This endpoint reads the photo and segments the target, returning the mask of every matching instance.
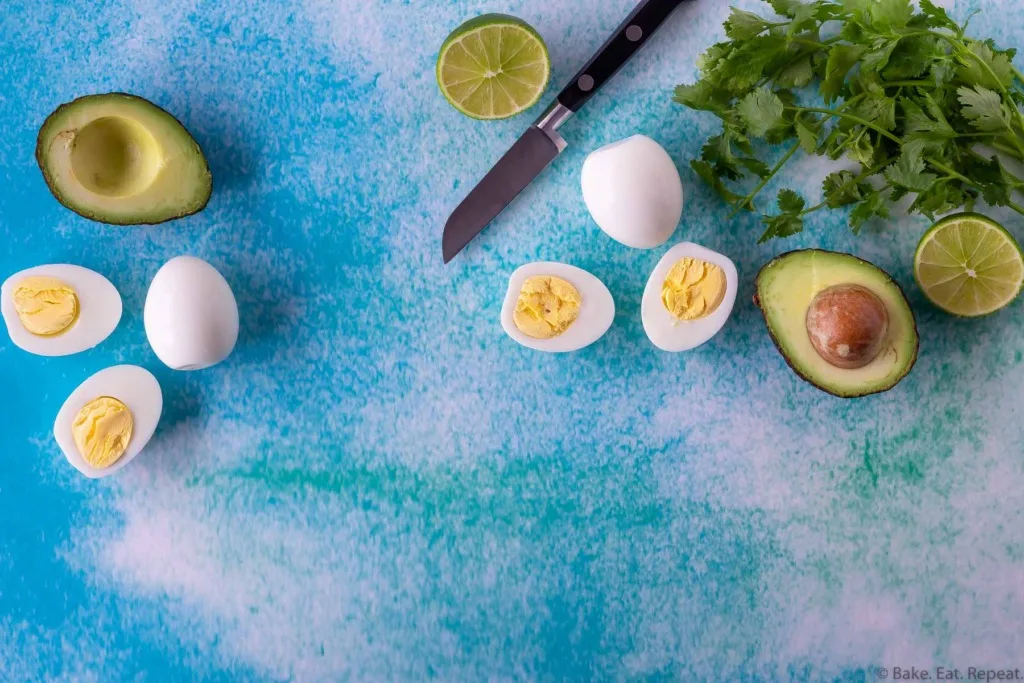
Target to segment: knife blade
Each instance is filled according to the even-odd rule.
[[[556,131],[577,111],[638,51],[679,5],[688,0],[642,0],[599,50],[576,75],[535,123],[526,131],[453,212],[446,223],[442,238],[442,253],[446,265],[527,187],[566,147],[566,143]]]
[[[462,203],[456,208],[447,221],[442,239],[443,262],[448,263],[539,175],[558,155],[566,147],[560,138],[554,139],[539,126],[531,126],[473,189]]]

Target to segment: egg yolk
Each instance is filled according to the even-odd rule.
[[[719,306],[724,298],[726,290],[726,278],[722,267],[691,257],[685,257],[674,264],[663,283],[662,290],[662,302],[667,311],[678,320],[685,321],[698,320],[712,314]]]
[[[72,437],[82,457],[90,466],[100,469],[111,466],[122,457],[132,437],[133,429],[133,416],[125,404],[115,398],[107,397],[99,397],[86,404],[79,412],[72,424]]]
[[[27,331],[38,336],[52,336],[59,335],[73,325],[78,316],[79,310],[78,297],[74,289],[57,278],[46,276],[29,276],[18,283],[14,288],[13,295],[16,313]]]
[[[514,315],[514,323],[522,333],[532,338],[541,339],[553,338],[563,333],[577,320],[581,304],[580,292],[569,282],[554,276],[535,276],[527,279],[523,284],[519,294]]]

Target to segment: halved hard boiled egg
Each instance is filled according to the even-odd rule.
[[[641,315],[644,329],[653,344],[664,351],[677,352],[693,349],[705,343],[720,331],[730,316],[736,300],[738,275],[734,263],[723,255],[693,243],[686,242],[674,246],[659,261],[648,281],[642,298]]]
[[[62,356],[74,354],[94,347],[103,341],[116,329],[122,314],[122,303],[120,295],[112,283],[100,274],[80,266],[65,264],[53,264],[34,267],[20,272],[7,279],[0,288],[0,310],[12,342],[21,349],[42,356]]]
[[[155,431],[162,412],[163,398],[159,383],[151,373],[138,366],[122,365],[108,368],[97,373],[86,380],[69,396],[58,413],[54,426],[55,440],[69,463],[87,477],[98,478],[109,476],[129,463],[145,448]]]
[[[517,342],[531,349],[548,352],[569,352],[581,349],[595,342],[607,332],[614,319],[615,305],[610,291],[598,278],[586,271],[570,265],[554,262],[535,262],[520,267],[511,276],[501,315],[502,326],[507,334]]]

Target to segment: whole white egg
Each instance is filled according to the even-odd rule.
[[[99,478],[109,476],[125,466],[143,450],[153,436],[162,414],[163,400],[161,388],[155,377],[144,368],[130,365],[121,365],[105,369],[91,376],[75,389],[60,409],[54,424],[55,440],[69,463],[88,478]],[[73,434],[73,424],[80,411],[90,402],[101,397],[110,397],[124,404],[130,412],[134,423],[131,438],[122,456],[110,466],[100,469],[93,467],[84,459],[75,442]]]
[[[637,135],[601,148],[589,155],[583,165],[581,183],[585,204],[598,226],[613,239],[627,246],[648,249],[663,245],[671,236],[681,220],[684,201],[683,185],[675,163],[661,145],[646,136]]]
[[[8,278],[0,288],[0,309],[10,338],[17,347],[34,354],[44,356],[63,356],[70,355],[95,347],[103,341],[116,329],[122,314],[122,300],[115,286],[103,276],[84,267],[66,264],[52,264],[38,266],[21,271]],[[22,285],[42,278],[55,280],[73,294],[77,311],[67,327],[58,333],[49,336],[31,332],[20,317],[15,296]],[[37,309],[48,305],[44,296],[37,302],[28,302]]]
[[[239,314],[236,299],[227,281],[214,267],[201,259],[189,256],[181,256],[172,259],[162,266],[153,279],[146,297],[144,312],[144,325],[148,341],[159,359],[174,370],[198,370],[215,365],[228,357],[236,344],[239,331]]]
[[[672,247],[660,260],[652,272],[644,291],[641,307],[642,324],[651,342],[660,349],[672,352],[691,350],[710,340],[721,330],[730,316],[734,307],[738,289],[738,274],[734,263],[726,256],[696,244],[685,242]],[[725,276],[725,290],[716,308],[705,317],[693,320],[680,320],[669,312],[662,300],[662,290],[666,279],[675,264],[687,257],[719,267]]]
[[[544,352],[569,352],[581,349],[595,342],[605,334],[612,324],[615,314],[615,303],[609,290],[597,277],[582,269],[566,264],[555,262],[535,262],[520,267],[511,275],[501,314],[501,324],[508,336],[525,347]],[[564,332],[551,338],[536,338],[525,333],[517,326],[515,318],[519,297],[527,280],[534,277],[557,278],[570,284],[579,293],[579,307],[577,316]]]

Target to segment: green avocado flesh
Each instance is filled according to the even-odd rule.
[[[852,398],[882,392],[892,388],[909,373],[916,361],[919,342],[915,319],[901,288],[887,273],[872,264],[851,255],[819,250],[805,250],[783,254],[766,265],[756,278],[757,299],[774,342],[789,365],[798,375],[821,390],[840,397]],[[807,313],[816,296],[824,290],[837,285],[857,285],[870,291],[882,302],[888,315],[888,327],[879,352],[866,366],[855,369],[844,369],[827,362],[813,346],[807,328]]]
[[[171,114],[142,98],[120,92],[82,97],[61,106],[47,118],[40,130],[37,142],[36,159],[51,192],[61,204],[84,217],[101,222],[122,225],[159,223],[197,213],[205,208],[212,190],[212,180],[208,165],[200,147],[184,127]]]

